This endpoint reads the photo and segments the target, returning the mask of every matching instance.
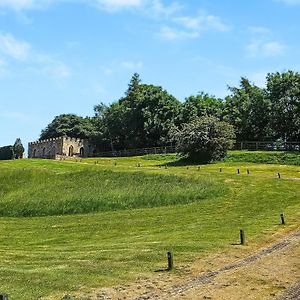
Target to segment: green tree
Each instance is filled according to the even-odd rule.
[[[9,146],[0,147],[0,160],[9,160],[14,159],[14,153],[13,146],[9,145]]]
[[[20,138],[17,138],[13,146],[13,148],[14,154],[16,159],[20,159],[24,157],[23,156],[25,150],[22,143]]]
[[[143,147],[149,147],[161,145],[168,142],[168,133],[173,126],[178,123],[178,117],[181,105],[179,101],[160,87],[152,85],[142,84],[138,74],[134,74],[128,86],[125,96],[108,106],[99,105],[95,106],[95,116],[98,120],[98,128],[102,127],[103,138],[110,143],[112,149],[132,148]]]
[[[272,104],[271,116],[272,122],[272,126],[277,138],[281,138],[283,140],[300,140],[300,75],[298,72],[289,71],[280,73],[279,72],[267,74],[267,88],[268,96]]]
[[[197,95],[188,97],[185,101],[182,106],[181,115],[181,121],[184,123],[190,122],[192,120],[198,117],[207,116],[212,116],[216,117],[220,119],[222,118],[224,104],[223,100],[207,94],[202,92]]]
[[[85,118],[78,116],[74,114],[62,114],[55,117],[53,121],[48,124],[46,128],[41,131],[40,140],[57,137],[64,136],[64,135],[75,138],[79,138],[86,139],[90,137],[93,133],[95,129],[94,124],[91,119],[87,117]]]
[[[191,122],[184,124],[181,130],[176,130],[173,134],[173,138],[176,142],[178,150],[185,155],[186,155],[195,162],[209,162],[219,160],[225,157],[227,150],[233,146],[235,136],[233,127],[229,124],[227,122],[221,121],[214,117],[201,117],[191,121]]]
[[[224,112],[224,120],[233,125],[235,129],[236,135],[238,140],[263,140],[272,136],[270,125],[271,111],[271,102],[267,95],[266,91],[250,83],[248,79],[244,78],[241,78],[240,85],[239,87],[230,87],[231,95],[226,98]]]

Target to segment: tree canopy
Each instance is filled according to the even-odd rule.
[[[238,87],[229,87],[229,95],[222,100],[204,92],[189,96],[182,102],[177,99],[160,86],[142,83],[140,76],[136,73],[133,75],[123,96],[109,104],[100,103],[94,106],[94,117],[82,117],[72,114],[63,114],[58,116],[42,131],[40,139],[44,139],[66,135],[71,137],[88,138],[96,145],[99,151],[115,150],[142,147],[150,147],[174,143],[171,133],[175,127],[179,130],[187,129],[196,120],[198,125],[200,117],[214,118],[228,123],[233,126],[237,140],[242,141],[280,140],[287,141],[300,140],[300,73],[292,71],[269,73],[266,78],[266,87],[262,88],[252,84],[247,78],[241,77]]]
[[[232,148],[235,137],[233,126],[223,121],[219,121],[216,117],[203,116],[195,119],[183,125],[182,128],[174,131],[173,137],[176,142],[177,147],[179,151],[187,156],[194,161],[199,162],[204,162],[206,163],[224,158],[228,149]]]
[[[20,138],[17,138],[13,146],[14,155],[16,159],[24,158],[23,157],[23,155],[25,150],[22,143]]]
[[[62,114],[55,117],[53,121],[49,124],[48,124],[46,128],[41,131],[40,140],[62,136],[66,136],[85,139],[90,137],[94,131],[94,127],[92,122],[90,118],[86,117],[86,118],[81,117],[74,114]]]

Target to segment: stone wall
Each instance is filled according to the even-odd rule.
[[[32,142],[28,144],[28,158],[43,158],[54,159],[57,157],[88,157],[93,155],[93,148],[91,144],[90,144],[88,140],[80,139],[65,137],[54,138],[45,140]]]

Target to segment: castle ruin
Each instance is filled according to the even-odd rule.
[[[68,157],[89,157],[93,155],[93,147],[88,140],[83,139],[73,138],[62,136],[64,137],[52,138],[48,139],[39,141],[31,142],[28,145],[28,158],[39,158],[56,159]]]

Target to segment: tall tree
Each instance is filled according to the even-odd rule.
[[[17,138],[13,146],[13,149],[16,160],[17,159],[23,158],[23,155],[25,150],[22,143],[20,138]]]
[[[110,141],[112,149],[144,147],[148,147],[160,145],[167,143],[168,139],[168,133],[173,125],[178,122],[178,118],[180,106],[180,102],[174,97],[160,87],[146,84],[142,84],[138,74],[134,74],[128,86],[125,96],[107,107],[99,106],[95,106],[95,116],[103,126],[106,139]]]
[[[192,120],[198,117],[207,116],[212,116],[216,117],[221,120],[222,116],[222,113],[224,105],[223,101],[213,96],[211,96],[203,92],[202,92],[195,96],[187,97],[182,107],[181,116],[181,121],[184,123],[190,122]]]
[[[281,73],[277,72],[275,73],[271,73],[267,75],[267,88],[268,96],[272,104],[272,114],[271,112],[272,120],[272,127],[276,133],[276,137],[285,140],[300,140],[300,75],[298,72],[289,71]]]
[[[81,138],[85,139],[90,137],[95,129],[94,124],[91,119],[87,117],[85,118],[78,116],[74,114],[62,114],[55,117],[53,121],[48,124],[46,128],[41,131],[40,140],[57,137],[63,136],[65,135],[71,137],[77,138]]]
[[[224,113],[224,119],[235,127],[236,135],[238,140],[262,140],[271,137],[270,121],[271,103],[267,96],[266,91],[250,83],[248,79],[244,78],[241,78],[240,85],[239,87],[230,87],[231,95],[226,97]]]

